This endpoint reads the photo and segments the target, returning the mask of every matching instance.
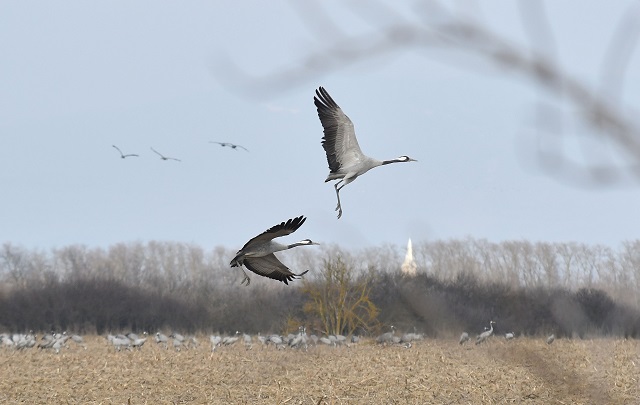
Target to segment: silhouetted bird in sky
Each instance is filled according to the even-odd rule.
[[[112,147],[116,149],[120,154],[122,159],[127,158],[125,157],[130,157],[132,156],[137,157],[140,155],[134,154],[123,154],[123,153],[116,145],[112,145]]]
[[[211,141],[208,143],[215,143],[220,145],[223,147],[229,147],[233,149],[241,148],[248,152],[248,149],[240,145],[224,142]]]
[[[174,160],[180,162],[181,160],[176,158],[170,157],[165,156],[151,147],[151,150],[157,154],[159,155],[162,160]]]

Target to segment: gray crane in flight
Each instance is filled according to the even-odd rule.
[[[300,216],[274,226],[264,232],[249,240],[237,253],[230,263],[230,267],[240,267],[244,274],[244,278],[241,283],[248,286],[250,282],[250,278],[242,268],[243,264],[249,270],[259,275],[283,282],[288,285],[288,282],[300,277],[308,272],[308,270],[298,274],[291,272],[273,253],[293,248],[298,246],[315,245],[319,244],[307,239],[291,244],[283,244],[272,241],[275,238],[285,236],[295,232],[306,220],[305,216]]]
[[[235,150],[237,150],[237,148],[239,148],[243,149],[248,152],[248,149],[240,145],[230,143],[226,142],[209,141],[209,143],[213,143],[218,144],[222,147],[229,147]]]
[[[123,153],[116,145],[112,145],[112,147],[116,149],[120,154],[122,159],[124,159],[128,157],[139,157],[139,155],[135,154],[123,154]]]
[[[161,159],[166,161],[167,160],[174,160],[180,162],[181,162],[181,160],[176,158],[170,157],[165,156],[161,154],[161,153],[157,151],[152,147],[151,146],[151,150],[160,156]]]
[[[317,108],[318,115],[324,130],[324,136],[322,140],[322,145],[326,153],[330,172],[325,181],[339,180],[334,186],[336,191],[338,219],[342,214],[339,192],[343,187],[352,182],[359,176],[376,167],[392,163],[417,161],[404,155],[394,159],[381,161],[367,156],[361,151],[356,137],[353,123],[337,104],[323,87],[319,87],[314,98],[314,103]]]

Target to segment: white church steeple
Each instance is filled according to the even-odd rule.
[[[411,239],[408,239],[407,251],[404,262],[401,267],[401,270],[404,275],[412,276],[416,275],[417,266],[414,259],[412,250],[412,246]]]

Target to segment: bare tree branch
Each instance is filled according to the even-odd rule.
[[[321,46],[318,50],[313,50],[289,66],[270,73],[255,75],[245,72],[228,58],[223,58],[213,70],[217,77],[237,90],[253,97],[262,97],[273,92],[291,88],[354,64],[409,49],[454,51],[477,56],[495,66],[512,72],[532,81],[558,100],[577,110],[585,132],[595,134],[603,141],[612,141],[617,147],[614,156],[605,155],[606,164],[590,164],[591,155],[584,158],[589,164],[573,162],[562,149],[553,157],[552,164],[545,168],[552,175],[584,184],[612,184],[627,181],[627,177],[618,175],[621,171],[631,175],[636,181],[640,180],[640,130],[627,114],[620,100],[624,76],[640,33],[637,22],[639,13],[627,13],[619,25],[607,53],[607,60],[603,66],[603,84],[609,89],[608,95],[593,89],[587,84],[563,70],[557,62],[555,38],[542,2],[523,1],[519,3],[525,26],[534,46],[530,47],[517,44],[493,31],[488,27],[446,8],[438,0],[421,3],[414,15],[405,17],[376,1],[372,10],[359,3],[349,3],[349,7],[372,28],[354,35],[341,29],[319,2],[296,4],[296,9]],[[538,107],[540,122],[541,134],[562,136],[562,118],[549,117],[562,114],[550,106]],[[542,164],[549,163],[550,155],[539,157]],[[593,152],[605,157],[600,150]]]
[[[636,3],[631,6],[629,11],[623,14],[614,32],[603,60],[601,71],[602,80],[601,85],[601,96],[604,98],[608,96],[608,102],[615,106],[619,106],[622,101],[622,92],[624,85],[625,76],[629,63],[637,45],[638,39],[640,35],[640,3]]]

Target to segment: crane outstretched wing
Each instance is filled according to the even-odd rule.
[[[123,154],[123,153],[116,145],[112,145],[120,154],[122,159],[123,158],[124,158],[132,156],[135,157],[139,157],[139,155],[137,154]]]
[[[246,257],[243,263],[246,268],[259,275],[283,282],[288,285],[288,282],[300,277],[308,272],[308,270],[298,274],[294,273],[276,258],[275,254],[270,254],[262,257]]]
[[[324,130],[324,136],[322,140],[322,145],[325,150],[329,167],[331,173],[338,173],[340,169],[354,165],[360,162],[364,156],[360,148],[356,137],[353,123],[337,104],[323,87],[319,87],[314,98],[314,103],[317,108],[318,115]]]
[[[300,216],[281,223],[270,228],[264,232],[251,239],[243,246],[242,250],[254,244],[264,243],[270,241],[275,238],[288,235],[296,231],[306,220],[305,216]]]

